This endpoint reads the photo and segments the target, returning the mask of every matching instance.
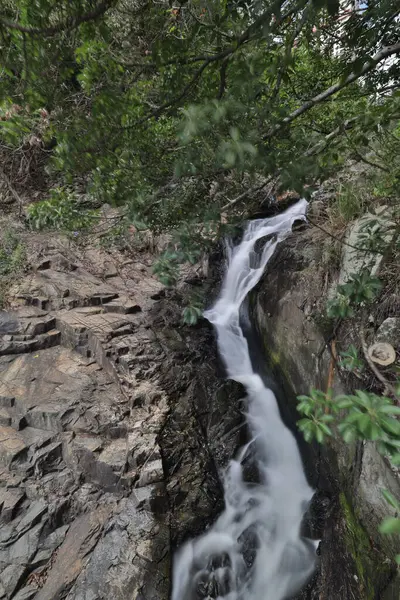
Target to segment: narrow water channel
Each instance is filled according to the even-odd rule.
[[[219,351],[227,370],[228,377],[243,384],[247,393],[247,423],[251,439],[229,463],[224,474],[224,490],[225,508],[214,524],[203,535],[188,542],[177,552],[174,563],[172,600],[218,599],[223,600],[284,600],[297,592],[314,571],[317,543],[301,536],[301,525],[313,493],[307,481],[297,443],[294,436],[282,421],[275,395],[253,368],[247,340],[240,324],[246,297],[259,281],[276,247],[290,233],[294,222],[305,217],[307,202],[302,200],[278,216],[249,222],[238,245],[226,244],[227,263],[220,294],[214,306],[204,314],[216,329]],[[246,470],[250,462],[257,471],[257,482],[247,480]]]

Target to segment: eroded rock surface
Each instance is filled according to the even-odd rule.
[[[395,512],[383,498],[382,489],[389,490],[396,498],[400,497],[400,480],[393,468],[378,452],[373,443],[345,444],[341,440],[333,440],[324,446],[305,445],[305,466],[311,483],[330,503],[320,535],[321,539],[319,569],[314,579],[298,598],[304,600],[329,600],[382,598],[396,600],[400,593],[400,582],[396,574],[395,556],[400,550],[398,537],[379,535],[379,525],[386,516],[397,516]],[[264,278],[253,297],[252,311],[268,361],[285,392],[281,399],[282,411],[292,426],[299,417],[295,410],[297,394],[308,394],[312,387],[326,391],[331,386],[335,394],[346,393],[346,389],[363,388],[361,381],[348,381],[333,358],[332,340],[336,343],[336,352],[346,348],[356,339],[358,324],[347,321],[335,335],[324,332],[324,310],[330,287],[335,288],[341,276],[339,272],[328,273],[323,255],[327,244],[312,231],[303,226],[302,230],[282,244],[268,265]],[[378,333],[389,336],[386,319],[381,325],[377,322]],[[369,337],[375,338],[372,330]]]
[[[10,307],[0,313],[0,510],[0,599],[71,600],[166,600],[169,596],[171,557],[176,543],[204,529],[222,505],[219,471],[239,445],[239,386],[224,383],[216,369],[215,346],[210,328],[205,325],[192,331],[180,324],[179,294],[174,299],[152,276],[148,261],[144,257],[129,261],[95,250],[75,255],[56,244],[45,251],[36,248],[35,269],[10,291]]]

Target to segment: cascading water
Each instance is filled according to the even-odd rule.
[[[247,391],[247,421],[252,439],[229,464],[224,475],[225,510],[205,534],[185,544],[177,553],[174,563],[172,600],[193,600],[201,598],[232,600],[285,600],[296,592],[313,572],[316,553],[316,543],[301,536],[302,519],[313,494],[306,480],[301,459],[295,438],[282,421],[274,394],[264,384],[260,376],[253,371],[246,339],[240,325],[240,308],[249,291],[257,284],[278,243],[289,234],[295,220],[304,219],[307,206],[306,200],[302,200],[285,212],[275,217],[249,222],[239,245],[227,245],[228,263],[220,295],[213,307],[204,315],[216,328],[220,353],[226,365],[228,377],[243,384]],[[259,483],[246,483],[242,465],[250,453],[255,457],[259,475]],[[266,238],[262,251],[258,255],[255,251],[256,241]]]

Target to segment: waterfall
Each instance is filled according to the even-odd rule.
[[[308,485],[295,438],[281,420],[276,398],[252,367],[247,342],[240,325],[240,308],[246,296],[258,282],[277,245],[290,233],[295,220],[304,219],[308,202],[302,200],[278,216],[249,222],[239,245],[227,244],[227,265],[220,294],[215,304],[203,314],[216,328],[219,351],[226,366],[228,377],[243,384],[247,392],[247,422],[250,433],[250,440],[229,463],[223,476],[225,508],[217,520],[203,535],[184,544],[178,551],[174,559],[172,600],[218,599],[223,600],[285,600],[298,591],[312,573],[315,565],[316,543],[303,537],[301,533],[302,519],[314,492]],[[259,483],[249,483],[244,479],[243,462],[251,456],[256,462],[259,475]]]

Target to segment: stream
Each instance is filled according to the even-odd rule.
[[[275,396],[253,369],[247,341],[240,324],[245,316],[244,300],[260,279],[276,247],[291,232],[294,221],[306,219],[307,201],[301,200],[285,212],[273,217],[249,222],[245,228],[241,242],[235,246],[228,241],[226,245],[227,264],[220,294],[215,304],[203,314],[213,325],[217,334],[219,352],[225,364],[228,377],[242,384],[247,392],[246,417],[250,440],[229,463],[223,475],[225,508],[214,524],[202,535],[184,544],[174,558],[172,600],[218,599],[223,600],[284,600],[297,592],[312,574],[315,566],[317,543],[302,536],[301,529],[304,514],[314,493],[307,481],[298,447],[294,436],[282,421]],[[250,464],[257,473],[256,481],[249,481],[247,474]]]

